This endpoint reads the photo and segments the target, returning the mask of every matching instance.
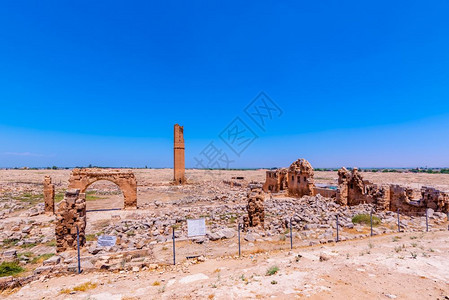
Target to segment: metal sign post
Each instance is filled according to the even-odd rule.
[[[426,232],[430,231],[429,230],[428,221],[428,211],[427,207],[425,212],[426,220]]]
[[[172,237],[173,243],[173,265],[176,265],[176,261],[175,248],[175,229],[176,228],[172,227],[173,231]]]
[[[397,220],[398,228],[398,232],[401,232],[400,227],[400,221],[399,208],[397,211]]]
[[[80,247],[79,232],[79,228],[77,224],[76,228],[77,232],[77,249],[78,265],[78,274],[82,273],[81,272],[80,257]]]
[[[336,217],[336,225],[337,235],[336,242],[339,242],[339,219],[337,214]]]
[[[373,210],[371,210],[370,215],[370,220],[371,232],[371,236],[373,236],[373,215],[372,217],[373,213]]]
[[[293,245],[292,232],[292,218],[290,218],[290,239],[291,249],[293,249]]]
[[[241,226],[239,222],[238,227],[238,244],[239,254],[239,258],[241,255],[241,247],[240,236],[240,232]]]

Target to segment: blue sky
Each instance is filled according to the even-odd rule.
[[[449,25],[447,1],[379,1],[368,3],[360,1],[326,1],[318,3],[267,1],[242,2],[238,1],[165,1],[157,3],[146,1],[78,1],[73,3],[57,1],[7,1],[0,3],[0,167],[29,166],[77,166],[88,165],[140,167],[172,167],[173,124],[180,123],[185,129],[187,167],[195,167],[202,151],[211,143],[232,161],[228,167],[263,167],[286,166],[299,157],[307,158],[317,167],[357,166],[362,167],[386,167],[449,166]],[[238,116],[257,137],[240,155],[235,154],[219,136]],[[263,130],[243,111],[263,90],[283,112],[268,118]]]

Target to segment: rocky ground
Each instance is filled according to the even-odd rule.
[[[287,298],[294,295],[319,296],[363,283],[339,284],[336,275],[342,272],[355,279],[370,271],[358,271],[350,267],[364,256],[379,269],[381,264],[370,253],[383,244],[396,243],[394,260],[410,262],[418,267],[414,262],[432,257],[431,263],[448,254],[447,237],[448,224],[446,215],[438,213],[429,214],[430,233],[423,234],[426,224],[424,216],[400,216],[400,228],[403,233],[398,234],[397,215],[391,212],[373,212],[380,223],[373,228],[373,240],[378,246],[364,250],[352,249],[350,245],[362,245],[370,235],[369,225],[352,221],[354,216],[371,213],[372,208],[368,205],[342,207],[321,196],[298,199],[279,194],[265,197],[265,227],[240,233],[243,258],[237,260],[238,246],[238,226],[246,212],[247,186],[249,182],[264,182],[265,170],[245,171],[208,171],[188,170],[189,185],[181,186],[170,186],[171,170],[135,170],[138,183],[138,209],[130,211],[120,210],[88,212],[87,245],[82,251],[82,268],[86,274],[80,276],[88,282],[93,281],[97,286],[88,293],[69,291],[70,297],[84,298],[110,290],[109,285],[123,286],[120,296],[146,299],[145,295],[157,291],[157,295],[169,298],[177,294],[201,298],[211,296],[225,298],[227,291],[236,297],[253,297],[273,295]],[[17,261],[26,270],[15,277],[0,277],[0,285],[12,287],[20,283],[25,288],[13,290],[11,297],[24,297],[34,299],[30,293],[36,289],[30,287],[55,281],[47,298],[66,297],[61,291],[65,286],[72,288],[69,283],[77,265],[74,251],[55,256],[54,217],[43,214],[42,193],[42,180],[45,175],[51,175],[56,186],[56,201],[60,201],[66,188],[70,170],[0,170],[0,245],[1,261]],[[101,181],[92,185],[87,192],[87,210],[121,208],[123,204],[123,196],[114,184]],[[433,174],[395,174],[394,183],[418,187],[423,184],[449,188],[449,175]],[[335,286],[319,285],[313,279],[306,288],[288,282],[305,280],[317,276],[308,274],[316,267],[340,260],[351,265],[335,269],[335,274],[324,268],[319,276],[328,276]],[[207,235],[196,239],[187,239],[186,219],[201,217],[206,219]],[[283,283],[271,276],[255,275],[268,266],[272,259],[283,268],[275,276],[285,276]],[[111,248],[97,247],[97,236],[104,234],[117,236],[117,245]],[[334,184],[337,177],[336,172],[316,172],[317,183]],[[384,182],[391,173],[364,173],[365,178],[378,183]],[[137,276],[142,287],[134,291],[126,290],[126,281]],[[426,279],[436,277],[440,279],[432,287],[449,280],[448,274],[444,272],[431,275],[424,275]],[[172,241],[171,236],[174,227],[178,265],[173,267]],[[441,241],[428,248],[414,240],[425,240],[432,236]],[[213,282],[218,275],[231,278],[221,289]],[[336,245],[336,216],[340,221],[339,240],[344,242]],[[265,284],[265,280],[271,280],[262,294],[258,288],[257,282]],[[399,249],[400,240],[409,238],[410,242],[403,250]],[[291,220],[294,251],[289,253]],[[344,253],[348,247],[347,257],[332,254],[332,248]],[[195,284],[189,284],[189,289],[183,288],[183,279],[188,282],[192,279]],[[314,256],[327,256],[315,266]],[[185,274],[197,271],[202,275],[190,278]],[[222,181],[233,181],[241,184],[233,187]],[[394,269],[387,272],[397,275],[403,271]],[[245,177],[243,180],[231,180],[235,176]],[[242,275],[237,285],[232,280]],[[172,276],[156,278],[156,274]],[[430,295],[437,295],[436,288]],[[325,249],[316,254],[316,249]],[[382,286],[374,276],[378,286]],[[387,251],[381,255],[390,255]]]

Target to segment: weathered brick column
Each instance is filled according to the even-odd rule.
[[[185,149],[183,133],[183,126],[176,124],[174,126],[174,184],[184,184],[186,180],[185,177]]]

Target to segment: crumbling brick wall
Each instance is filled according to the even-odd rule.
[[[340,190],[337,196],[337,200],[340,204],[345,205],[354,205],[367,202],[365,195],[366,194],[365,183],[357,168],[354,168],[351,172],[343,167],[338,172],[339,180],[338,178],[338,183]]]
[[[44,179],[43,185],[44,205],[44,209],[47,214],[54,214],[55,207],[54,206],[55,191],[55,187],[50,176],[45,176]]]
[[[248,229],[250,227],[255,227],[259,226],[263,228],[264,226],[264,195],[262,189],[258,188],[254,188],[249,191],[247,195],[248,201],[247,208],[248,216],[244,216],[244,229]]]
[[[449,210],[449,192],[444,192],[431,187],[422,187],[421,192],[423,204],[427,207],[437,211],[448,212]]]
[[[297,161],[293,162],[290,166],[288,170],[288,189],[289,195],[301,197],[307,195],[312,196],[314,192],[314,188],[315,186],[313,177],[314,173],[313,169],[311,165],[307,160],[303,159],[298,159]]]
[[[86,221],[86,209],[85,194],[80,192],[78,189],[71,189],[66,191],[64,199],[57,205],[55,234],[56,240],[57,252],[62,252],[71,249],[77,249],[77,226],[79,230],[79,235],[80,247],[84,246],[86,241],[85,235]]]

